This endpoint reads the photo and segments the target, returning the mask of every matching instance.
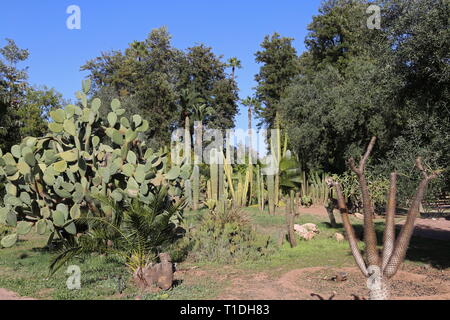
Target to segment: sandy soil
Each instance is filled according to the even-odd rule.
[[[446,220],[445,218],[433,219],[422,219],[420,218],[416,220],[415,226],[414,235],[427,238],[450,241],[450,220]],[[402,225],[404,221],[399,224]]]
[[[232,284],[216,299],[233,300],[314,300],[318,297],[312,297],[311,293],[317,294],[326,299],[333,295],[335,300],[351,300],[353,294],[362,297],[367,296],[366,280],[357,268],[342,268],[312,267],[314,268],[295,269],[290,271],[277,274],[272,271],[271,274],[263,272],[252,274],[244,274],[240,272],[231,272],[223,277]],[[450,270],[438,270],[430,268],[405,265],[389,283],[392,299],[413,300],[450,300]],[[430,238],[444,240],[450,240],[450,221],[445,219],[417,219],[414,235]],[[13,292],[0,288],[0,300],[34,300],[31,298],[21,297]],[[306,213],[328,218],[325,207],[300,208],[300,213]],[[197,269],[184,273],[181,278],[188,279],[208,275],[208,272]],[[340,282],[330,280],[339,272],[347,273],[347,280]],[[337,222],[341,222],[339,214],[335,214]],[[401,227],[401,221],[397,227]]]
[[[0,288],[0,300],[34,300],[36,299],[25,297],[21,297],[16,294],[16,293],[9,291],[5,289]]]
[[[334,300],[353,300],[352,294],[361,297],[367,297],[366,279],[357,268],[335,268],[316,267],[312,268],[297,269],[275,276],[270,276],[264,272],[251,275],[235,277],[231,279],[231,285],[217,299],[236,300],[242,299],[259,300],[318,300],[317,296],[312,298],[311,293],[318,294],[327,299],[334,294]],[[408,300],[450,300],[450,273],[431,269],[416,268],[408,267],[408,269],[401,270],[390,282],[391,295],[393,299]],[[331,280],[338,272],[345,272],[347,276],[347,281],[337,282]]]

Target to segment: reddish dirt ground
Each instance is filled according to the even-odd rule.
[[[311,293],[318,294],[326,299],[333,294],[335,300],[351,300],[353,294],[363,298],[367,296],[366,280],[359,270],[353,267],[339,268],[314,267],[312,268],[296,269],[276,275],[263,272],[252,274],[245,274],[241,272],[231,272],[219,280],[227,280],[231,284],[216,299],[235,300],[316,300],[319,298],[312,297]],[[407,265],[403,265],[401,269],[389,284],[392,299],[409,300],[450,300],[450,270],[439,270],[427,267],[422,267]],[[443,219],[417,219],[414,235],[441,240],[450,240],[450,221]],[[0,288],[0,300],[30,300],[33,298],[20,297],[13,292]],[[301,208],[299,213],[306,213],[328,218],[327,212],[324,207]],[[184,272],[181,278],[190,279],[208,275],[209,272],[197,269]],[[347,281],[337,282],[330,279],[339,272],[345,272],[347,276]],[[340,222],[339,214],[335,214],[336,220]],[[401,227],[402,222],[397,226]]]
[[[235,277],[231,279],[231,285],[217,299],[236,300],[246,299],[255,300],[318,300],[310,294],[312,293],[318,294],[327,299],[334,294],[334,300],[351,300],[353,294],[363,298],[367,296],[366,278],[355,268],[333,268],[315,267],[313,268],[296,269],[277,276],[270,276],[265,273],[259,273],[252,275]],[[450,272],[409,266],[402,269],[389,283],[392,299],[409,300],[450,300]],[[330,279],[339,272],[344,272],[348,275],[346,281],[336,282]]]
[[[9,291],[5,289],[0,288],[0,300],[34,300],[36,299],[25,297],[21,297],[16,294],[16,293]]]
[[[417,219],[415,225],[414,235],[417,236],[434,239],[441,240],[450,241],[450,221],[443,218],[437,219]],[[401,226],[405,222],[399,222]]]

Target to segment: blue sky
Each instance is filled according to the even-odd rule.
[[[30,80],[31,84],[52,86],[67,98],[73,99],[76,91],[80,89],[82,79],[88,74],[78,71],[81,65],[105,51],[124,49],[134,40],[144,40],[152,29],[166,25],[173,37],[173,46],[184,49],[195,44],[203,43],[212,47],[215,53],[223,55],[225,60],[236,55],[242,62],[243,69],[237,71],[237,78],[241,99],[251,94],[255,85],[254,76],[259,71],[259,66],[254,60],[254,55],[265,35],[277,32],[284,36],[295,38],[294,45],[299,53],[304,50],[304,39],[307,33],[307,26],[318,11],[321,0],[244,0],[238,1],[190,0],[155,1],[133,0],[124,1],[98,0],[93,1],[83,0],[30,0],[26,1],[2,1],[0,25],[0,47],[5,44],[4,38],[13,38],[20,47],[29,49],[31,54],[26,64],[29,68]],[[81,10],[81,30],[69,30],[66,26],[66,21],[69,16],[65,11],[69,5],[78,5]],[[242,112],[236,118],[236,127],[247,128],[246,112]]]

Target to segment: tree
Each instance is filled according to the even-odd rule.
[[[45,87],[33,87],[27,82],[28,76],[27,68],[20,69],[18,65],[22,62],[26,61],[29,56],[29,51],[18,47],[13,40],[7,38],[7,45],[0,49],[0,53],[3,59],[0,60],[0,148],[8,150],[21,139],[27,136],[34,136],[39,137],[43,135],[48,131],[47,124],[47,120],[48,112],[52,109],[62,107],[64,102],[61,95],[56,90]]]
[[[426,188],[430,182],[438,176],[439,172],[429,172],[424,168],[421,157],[416,159],[416,167],[420,170],[422,177],[408,212],[406,221],[401,230],[397,238],[395,232],[395,217],[397,201],[396,199],[397,187],[397,172],[391,173],[391,184],[387,204],[386,224],[384,235],[384,246],[382,256],[379,255],[377,247],[377,239],[373,220],[374,210],[369,192],[365,175],[366,164],[377,139],[373,137],[364,155],[357,166],[353,158],[349,158],[349,165],[352,171],[357,175],[363,200],[364,224],[364,239],[366,255],[366,259],[363,258],[358,247],[356,237],[348,215],[348,211],[343,194],[341,185],[329,179],[329,184],[334,186],[336,190],[338,201],[338,205],[341,212],[342,219],[349,243],[355,260],[363,275],[370,279],[370,300],[385,300],[389,299],[389,289],[388,280],[396,274],[406,255],[407,250],[414,228],[415,219],[419,214],[419,207],[424,197]]]
[[[40,137],[44,135],[48,132],[48,116],[50,111],[60,108],[66,104],[61,94],[54,89],[50,89],[44,86],[42,87],[29,87],[27,90],[23,105],[17,110],[17,114],[20,120],[21,125],[19,130],[21,138],[28,137],[26,136]]]
[[[364,24],[367,18],[365,11],[371,1],[354,1],[336,0],[324,2],[319,15],[315,17],[309,27],[310,32],[306,40],[307,50],[300,58],[300,73],[288,90],[281,104],[282,118],[289,134],[298,138],[290,142],[310,170],[316,168],[341,174],[346,168],[344,159],[363,150],[365,141],[375,134],[379,138],[371,166],[379,171],[396,170],[403,174],[410,174],[412,160],[419,154],[436,168],[448,168],[449,136],[446,129],[450,126],[448,105],[450,36],[448,24],[448,2],[438,0],[421,0],[409,2],[393,0],[377,1],[382,8],[382,30],[368,30]],[[408,182],[400,181],[400,192],[412,192],[410,186],[418,182],[419,176],[414,174],[414,179]],[[432,184],[445,180],[450,186],[450,177],[448,171]]]
[[[174,128],[184,126],[186,117],[191,112],[184,99],[183,90],[187,90],[197,98],[201,99],[212,112],[203,119],[206,124],[219,128],[229,128],[234,126],[234,117],[237,113],[237,87],[235,82],[225,74],[226,64],[213,53],[211,48],[201,45],[190,48],[185,52],[174,48],[171,43],[171,36],[166,28],[159,28],[152,31],[145,41],[134,41],[124,52],[118,51],[107,53],[87,62],[81,69],[89,71],[93,84],[94,90],[93,95],[102,99],[105,103],[109,103],[114,97],[119,97],[128,114],[139,113],[149,122],[151,129],[147,138],[147,143],[156,149],[163,146],[170,142],[171,133]]]
[[[23,99],[26,91],[28,74],[26,69],[19,69],[18,64],[24,61],[28,58],[29,54],[28,50],[20,49],[12,39],[6,39],[7,43],[0,51],[1,58],[0,63],[0,93],[1,97],[0,102],[0,149],[9,150],[11,146],[21,139],[18,131],[19,121],[17,113]]]
[[[236,58],[237,57],[233,57],[229,59],[228,60],[228,66],[232,68],[232,79],[234,82],[235,78],[235,73],[236,69],[241,69],[242,67],[241,61]]]
[[[256,82],[257,80],[256,95],[257,99],[263,104],[256,109],[257,116],[262,119],[258,126],[265,125],[270,128],[274,128],[279,108],[279,102],[284,95],[286,89],[291,83],[295,76],[299,75],[299,63],[297,54],[295,49],[292,45],[293,38],[281,37],[277,32],[270,36],[266,36],[261,44],[262,50],[256,53],[256,62],[262,64],[260,71],[255,77]]]
[[[238,102],[237,86],[236,82],[228,77],[226,73],[227,64],[221,61],[221,56],[217,56],[213,53],[211,48],[202,44],[200,45],[188,48],[181,68],[180,82],[178,88],[190,88],[197,93],[198,96],[203,99],[205,106],[212,108],[213,112],[205,117],[204,124],[210,128],[219,129],[228,129],[234,127],[234,118],[238,111],[237,100]]]

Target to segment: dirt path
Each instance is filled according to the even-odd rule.
[[[240,275],[231,279],[231,285],[217,299],[236,300],[287,300],[317,300],[311,296],[312,292],[327,298],[334,294],[336,300],[352,300],[352,294],[362,297],[367,296],[366,280],[356,268],[333,268],[315,267],[309,268],[292,270],[277,276],[270,276],[264,272],[246,276]],[[394,299],[410,300],[450,300],[450,271],[444,272],[436,270],[408,267],[408,269],[400,271],[390,283],[391,294]],[[346,272],[349,280],[341,282],[337,282],[330,280],[338,272]]]
[[[0,289],[0,300],[37,300],[32,298],[26,297],[21,297],[15,293],[11,291],[1,288]]]
[[[440,240],[450,241],[450,221],[443,218],[437,219],[420,219],[420,218],[416,220],[414,234],[416,236]],[[401,226],[405,222],[399,222]]]

